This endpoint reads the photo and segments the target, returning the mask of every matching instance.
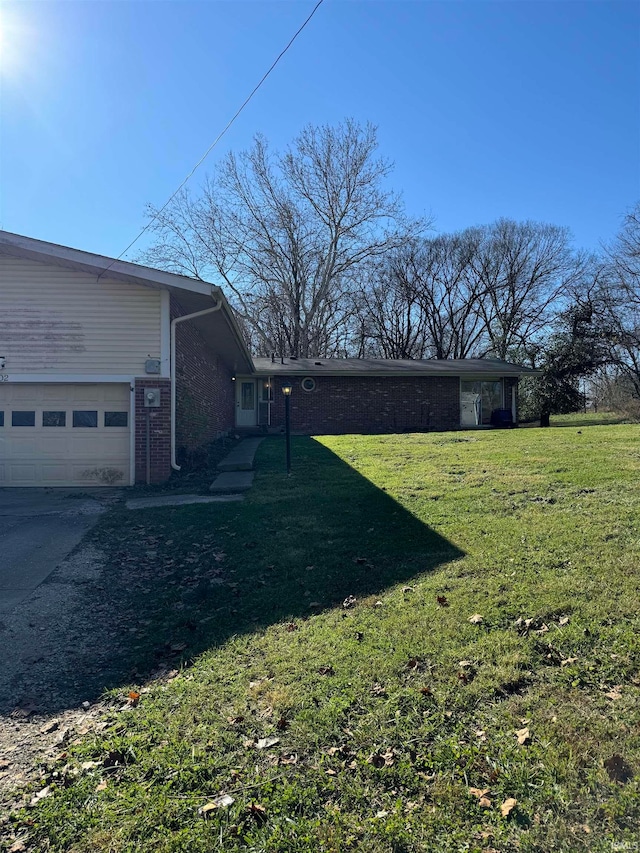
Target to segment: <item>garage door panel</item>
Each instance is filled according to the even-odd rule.
[[[105,411],[125,412],[130,425],[129,403],[130,395],[129,386],[124,384],[98,384],[86,385],[25,383],[0,385],[0,410],[4,411],[4,426],[0,428],[0,486],[21,486],[108,485],[112,482],[128,484],[129,480],[130,427],[105,427]],[[97,413],[97,427],[73,427],[73,411],[89,411]],[[12,427],[12,411],[35,411],[35,426]],[[43,412],[65,412],[64,426],[43,426]]]

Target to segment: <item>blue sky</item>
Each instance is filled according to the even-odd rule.
[[[363,0],[326,0],[307,28],[193,180],[192,188],[227,150],[247,148],[255,132],[262,132],[275,147],[282,147],[307,123],[335,123],[348,116],[378,125],[380,153],[395,163],[391,184],[403,194],[409,214],[433,214],[437,231],[449,231],[491,221],[500,216],[547,221],[571,227],[578,245],[592,249],[613,236],[625,211],[640,198],[640,5],[636,2],[526,2]],[[0,1],[0,228],[113,256],[118,255],[142,228],[146,203],[162,204],[194,165],[310,11],[316,1],[118,0]]]

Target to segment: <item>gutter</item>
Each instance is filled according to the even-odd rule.
[[[171,392],[170,431],[171,469],[178,471],[182,469],[177,465],[175,455],[176,449],[175,445],[176,441],[176,328],[177,324],[195,319],[202,316],[217,312],[223,307],[223,300],[219,297],[213,307],[189,314],[178,317],[171,321],[170,330],[170,370]]]

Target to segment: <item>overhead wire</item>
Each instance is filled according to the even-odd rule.
[[[223,129],[213,141],[188,174],[159,210],[155,211],[146,225],[121,253],[98,275],[97,281],[118,261],[129,251],[148,230],[156,219],[168,206],[188,182],[197,170],[228,131],[249,103],[314,16],[324,0],[318,0],[311,12],[291,38],[253,89]]]

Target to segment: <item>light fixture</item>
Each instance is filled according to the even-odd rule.
[[[287,397],[291,395],[292,390],[292,386],[290,385],[283,385],[282,388],[282,393]]]

